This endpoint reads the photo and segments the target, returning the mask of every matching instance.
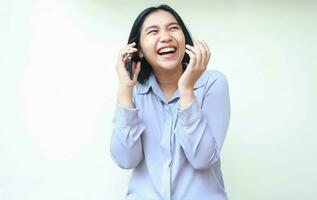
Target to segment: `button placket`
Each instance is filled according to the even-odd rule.
[[[170,178],[171,180],[170,165],[172,160],[171,151],[171,144],[170,146],[172,132],[173,128],[172,129],[173,123],[173,118],[171,110],[169,104],[164,104],[164,113],[165,117],[164,124],[164,132],[162,133],[161,142],[161,147],[164,158],[163,172],[162,181],[162,190],[164,197],[164,199],[169,199],[171,198],[170,189],[171,191]]]

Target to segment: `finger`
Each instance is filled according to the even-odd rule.
[[[131,43],[127,45],[122,48],[121,49],[120,53],[123,55],[127,49],[137,49],[135,47],[136,43],[134,42]]]
[[[196,41],[196,48],[198,48],[200,53],[201,53],[201,60],[200,67],[204,67],[203,68],[205,67],[205,63],[207,55],[207,54],[206,50],[201,41],[197,40]]]
[[[207,43],[205,41],[201,41],[202,44],[205,48],[208,53],[209,54],[210,54],[210,50]]]
[[[202,55],[202,58],[201,67],[205,68],[208,63],[208,49],[206,49],[206,47],[203,43],[202,41],[197,41],[197,47],[199,48]]]
[[[202,56],[206,56],[207,54],[207,50],[202,41],[198,41],[197,39],[196,44],[196,46],[199,50],[201,52]]]
[[[141,69],[141,62],[139,61],[135,64],[134,62],[134,68],[133,66],[134,70],[132,71],[134,71],[133,76],[133,81],[137,81],[138,75]]]
[[[185,51],[189,56],[190,57],[189,66],[192,67],[196,65],[196,59],[197,59],[195,54],[191,51],[187,49],[185,49]]]
[[[205,41],[201,41],[201,43],[203,46],[206,52],[206,57],[205,62],[206,66],[209,62],[210,58],[211,55],[210,50],[206,42]]]
[[[186,45],[186,50],[190,51],[192,54],[191,53],[192,57],[190,58],[195,58],[196,60],[200,59],[199,56],[200,58],[200,53],[199,52],[195,47],[188,45]]]
[[[197,48],[193,46],[186,44],[186,48],[191,51],[196,55],[197,54],[199,54],[199,52]]]
[[[131,46],[132,47],[136,45],[136,43],[134,42],[131,43],[126,46]]]
[[[138,50],[136,49],[138,48],[135,48],[136,43],[134,42],[133,42],[129,44],[122,49],[126,52],[124,53],[132,53]]]
[[[196,66],[197,67],[201,67],[201,65],[203,57],[202,53],[199,47],[198,41],[196,39],[194,42],[195,47],[194,45],[194,49],[193,49],[197,57]]]
[[[126,62],[127,62],[127,61],[130,56],[130,59],[132,55],[135,51],[136,53],[136,50],[130,50],[132,51],[127,51],[127,52],[123,57],[123,61]]]
[[[127,47],[129,48],[123,48],[120,52],[120,56],[118,56],[122,58],[120,59],[125,62],[128,56],[133,53],[139,51],[135,48]]]
[[[137,51],[137,49],[132,47],[126,47],[122,49],[121,49],[120,53],[121,57],[125,56],[127,54],[132,53]]]

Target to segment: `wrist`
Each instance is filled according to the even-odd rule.
[[[134,106],[132,99],[133,93],[133,87],[131,87],[119,86],[117,93],[117,100],[119,104],[125,107],[129,108],[133,108]]]
[[[180,99],[180,108],[182,109],[188,106],[195,98],[194,92],[193,89],[181,89],[180,91],[179,89]]]
[[[179,87],[178,90],[179,88],[179,92],[180,96],[194,96],[193,88],[191,87],[186,88],[184,87]]]

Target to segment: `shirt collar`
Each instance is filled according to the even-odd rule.
[[[137,86],[137,93],[140,94],[144,94],[148,93],[151,88],[153,91],[157,91],[159,90],[159,86],[157,81],[155,77],[153,72],[152,72],[149,77],[149,78],[146,82],[142,84],[138,83]],[[199,88],[204,86],[206,81],[204,77],[202,75],[196,82],[194,86],[194,90],[198,89]]]
[[[151,88],[152,87],[150,82],[153,82],[151,81],[150,80],[153,75],[153,73],[151,73],[149,79],[142,84],[138,82],[137,85],[137,93],[140,94],[144,94],[148,93]]]

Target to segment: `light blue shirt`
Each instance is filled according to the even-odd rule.
[[[228,127],[230,115],[230,106],[228,84],[224,75],[218,71],[208,70],[203,73],[194,86],[195,99],[185,108],[180,111],[179,104],[180,95],[177,89],[170,101],[166,101],[153,73],[144,85],[137,83],[134,89],[133,96],[135,108],[129,109],[117,104],[113,120],[113,130],[110,150],[112,158],[123,169],[133,169],[128,186],[126,200],[227,200],[224,184],[220,167],[220,154]]]

